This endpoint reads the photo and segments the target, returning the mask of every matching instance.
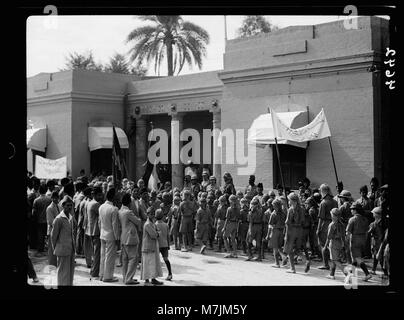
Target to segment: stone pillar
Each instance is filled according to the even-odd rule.
[[[146,128],[147,122],[145,118],[141,116],[136,117],[136,122],[135,151],[135,155],[136,171],[135,182],[142,177],[145,172],[146,166],[143,166],[147,159],[147,130]]]
[[[217,141],[218,137],[218,133],[216,133],[217,130],[221,130],[221,114],[220,110],[216,110],[212,112],[213,116],[213,174],[216,178],[217,182],[217,185],[220,186],[221,184],[222,177],[221,176],[221,153],[222,151],[220,146],[219,148]]]
[[[129,172],[128,173],[128,178],[133,181],[135,181],[136,177],[136,154],[137,156],[136,147],[136,120],[134,117],[130,116],[127,119],[127,126],[126,130],[129,144],[127,168]]]
[[[183,185],[184,171],[183,165],[180,158],[180,154],[182,143],[180,140],[180,135],[183,128],[183,115],[176,112],[172,112],[171,115],[172,119],[171,120],[171,161],[172,163],[171,167],[172,173],[172,188],[177,187],[182,189]]]

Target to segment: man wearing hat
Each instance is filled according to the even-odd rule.
[[[194,173],[191,177],[191,191],[193,194],[195,199],[199,198],[198,197],[198,194],[201,190],[201,186],[198,181],[198,176],[195,174]]]
[[[206,169],[203,169],[202,174],[202,178],[201,187],[202,191],[206,192],[207,191],[207,187],[209,184],[209,174],[208,169],[204,168]]]
[[[385,218],[390,216],[390,208],[389,193],[388,195],[389,188],[388,184],[386,184],[381,187],[380,188],[380,197],[375,200],[374,206],[377,207],[381,207],[382,209],[382,218],[385,219]]]
[[[367,233],[369,226],[368,219],[363,215],[363,211],[362,206],[358,203],[353,203],[350,208],[351,208],[353,216],[354,217],[350,218],[346,229],[347,236],[349,240],[350,246],[351,255],[353,263],[351,264],[355,267],[359,266],[363,270],[365,274],[364,281],[368,281],[371,277],[365,263],[363,261],[363,256],[366,244]]]
[[[54,248],[54,253],[57,257],[57,280],[58,286],[64,286],[73,285],[73,281],[75,264],[74,257],[75,259],[75,245],[74,241],[75,237],[74,233],[75,227],[75,220],[71,214],[72,213],[73,203],[72,198],[66,195],[61,202],[63,209],[54,219],[51,234],[52,247]]]
[[[245,194],[249,192],[251,192],[252,196],[254,197],[257,193],[257,186],[255,184],[255,175],[250,175],[249,179],[249,183],[245,189]]]
[[[209,183],[206,188],[206,190],[208,193],[211,192],[217,192],[215,191],[219,189],[218,188],[216,178],[215,176],[210,176],[209,179]]]

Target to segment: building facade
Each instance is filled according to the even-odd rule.
[[[170,158],[172,150],[180,149],[188,143],[180,141],[178,134],[184,129],[195,129],[202,138],[204,130],[221,129],[244,130],[244,154],[248,154],[247,132],[254,120],[270,108],[278,112],[304,111],[309,123],[323,107],[332,133],[331,138],[339,180],[355,195],[359,193],[359,187],[375,176],[384,181],[388,181],[389,144],[385,141],[390,125],[384,121],[389,111],[388,100],[383,91],[383,73],[371,71],[382,65],[383,55],[389,43],[388,21],[375,17],[359,17],[357,29],[346,30],[342,21],[310,26],[289,27],[267,34],[244,39],[229,40],[226,44],[223,70],[172,77],[138,79],[132,76],[78,70],[36,75],[28,79],[28,118],[35,127],[47,126],[47,144],[45,156],[51,160],[67,155],[69,172],[76,178],[82,168],[89,172],[108,166],[108,147],[90,151],[87,127],[115,125],[125,131],[129,146],[126,155],[130,178],[138,180],[144,173],[150,142],[148,138],[151,129],[162,129],[168,132]],[[326,181],[333,187],[336,183],[329,143],[326,139],[310,142],[306,149],[290,145],[279,145],[281,164],[285,185],[295,189],[298,180],[307,175],[315,187]],[[211,149],[202,148],[187,156],[194,162],[198,159],[220,180],[224,172],[231,172],[236,188],[243,188],[248,182],[248,175],[237,174],[244,165],[225,158],[233,142],[223,139],[221,146],[213,143]],[[248,174],[255,174],[258,182],[262,182],[265,190],[272,189],[280,180],[276,151],[272,144],[262,148],[256,148],[256,169]],[[170,166],[173,185],[182,185],[184,164],[174,164]],[[213,163],[220,158],[223,164]]]

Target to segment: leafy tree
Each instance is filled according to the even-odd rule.
[[[117,53],[112,57],[110,59],[109,64],[105,66],[104,70],[107,72],[117,73],[128,74],[130,73],[129,68],[130,67],[124,55]]]
[[[209,44],[209,36],[206,30],[190,22],[184,20],[178,15],[166,16],[153,15],[139,16],[142,21],[152,22],[152,25],[148,25],[136,28],[127,36],[127,42],[135,43],[129,52],[131,62],[141,63],[145,61],[149,64],[154,59],[154,71],[160,75],[160,66],[165,56],[167,60],[168,76],[172,76],[175,72],[180,73],[185,62],[191,67],[195,63],[200,70],[202,67],[202,58],[206,56],[206,45]]]
[[[248,37],[263,33],[268,33],[270,32],[278,29],[278,27],[273,25],[268,21],[266,20],[264,16],[260,15],[249,15],[242,21],[242,26],[238,29],[238,33],[239,37],[245,38]]]
[[[65,68],[63,69],[59,69],[62,71],[79,69],[97,71],[103,71],[103,67],[101,63],[95,63],[93,55],[91,51],[88,52],[83,54],[81,54],[76,52],[70,53],[66,60]]]

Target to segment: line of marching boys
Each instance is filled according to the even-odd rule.
[[[237,250],[242,250],[247,256],[247,261],[265,259],[265,253],[272,251],[275,261],[273,267],[289,266],[287,272],[295,273],[297,263],[305,258],[305,272],[309,272],[311,260],[321,258],[324,264],[319,269],[330,270],[329,278],[334,279],[337,266],[346,274],[348,270],[341,267],[346,261],[352,268],[359,267],[364,271],[366,282],[371,276],[362,258],[373,256],[373,265],[371,271],[374,275],[379,262],[386,278],[389,274],[389,249],[388,222],[390,206],[387,185],[378,188],[377,179],[373,178],[370,183],[371,191],[365,186],[360,189],[361,197],[354,202],[349,191],[343,189],[342,182],[337,185],[338,194],[333,198],[329,185],[323,184],[316,190],[310,190],[310,179],[304,178],[297,192],[290,192],[277,186],[277,196],[274,191],[264,195],[262,183],[255,184],[255,176],[251,176],[245,190],[236,192],[231,175],[226,172],[223,177],[224,185],[219,189],[216,178],[204,170],[201,184],[196,175],[185,175],[183,189],[173,188],[167,181],[159,191],[149,190],[141,178],[136,184],[124,178],[118,191],[113,193],[112,177],[96,178],[89,182],[84,177],[77,180],[75,184],[62,178],[60,191],[53,183],[46,187],[35,183],[27,196],[31,221],[36,219],[38,231],[28,238],[43,237],[48,233],[49,263],[58,267],[60,283],[71,284],[73,280],[74,254],[84,255],[87,265],[91,270],[91,277],[113,282],[118,280],[113,275],[116,254],[119,249],[119,263],[123,268],[123,281],[127,284],[138,284],[133,278],[137,265],[141,265],[141,278],[154,284],[163,284],[155,279],[162,276],[159,254],[163,257],[169,273],[166,280],[172,280],[171,266],[168,257],[168,251],[172,242],[175,250],[190,251],[199,244],[201,254],[205,254],[207,249],[226,252],[225,258],[238,258]],[[59,233],[62,225],[72,232],[72,246],[57,246],[57,237],[68,237],[68,232]],[[44,238],[40,238],[38,252],[43,251]],[[44,220],[48,231],[41,224]],[[71,223],[70,230],[67,225],[67,220]],[[60,248],[68,252],[60,253]]]

